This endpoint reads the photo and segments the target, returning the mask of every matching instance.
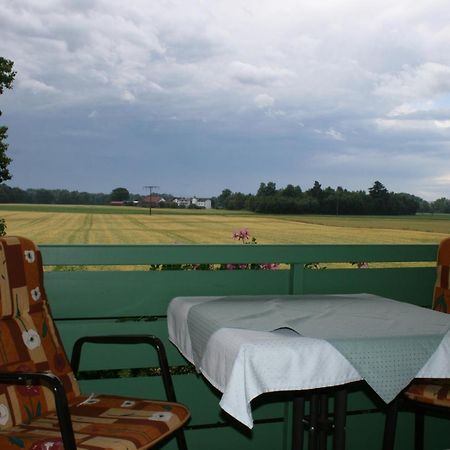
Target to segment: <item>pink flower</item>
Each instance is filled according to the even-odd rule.
[[[244,241],[249,239],[249,233],[247,229],[244,228],[240,230],[233,232],[233,239],[238,240],[244,242]]]
[[[265,264],[260,264],[260,268],[263,270],[278,270],[279,266],[279,264],[275,263],[263,263]]]
[[[246,264],[239,264],[239,269],[243,270],[248,269],[248,265]]]
[[[235,270],[236,268],[237,267],[233,264],[227,264],[226,267],[228,270]]]

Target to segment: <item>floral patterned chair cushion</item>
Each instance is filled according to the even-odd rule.
[[[423,382],[413,382],[405,393],[406,396],[411,400],[438,406],[446,407],[450,408],[450,380],[442,380],[430,379]]]
[[[69,364],[57,330],[51,317],[43,282],[42,260],[40,252],[32,242],[24,238],[6,237],[0,240],[0,372],[51,372],[60,378],[64,385],[69,402],[73,401],[80,393],[79,387]],[[55,410],[52,392],[47,387],[31,386],[15,386],[0,384],[0,409],[3,413],[0,417],[0,430],[32,420],[35,416],[42,415]]]
[[[163,439],[186,422],[189,416],[187,409],[178,404],[112,396],[79,397],[70,407],[71,416],[78,450],[137,450],[146,449]],[[65,450],[60,436],[58,420],[55,414],[48,414],[40,417],[35,417],[31,422],[18,425],[5,432],[0,432],[0,449],[5,450],[18,450],[22,449],[37,450]]]
[[[432,309],[446,313],[450,313],[450,285],[449,281],[450,253],[450,237],[440,242],[437,259],[437,277],[434,289]],[[418,380],[412,383],[405,392],[406,397],[412,400],[420,402],[439,406],[450,407],[450,380],[444,380],[428,379],[426,380]]]
[[[85,397],[80,395],[80,389],[68,361],[57,330],[52,319],[43,283],[43,271],[41,254],[38,248],[28,239],[16,237],[1,237],[0,245],[0,373],[21,372],[51,372],[62,381],[69,404],[77,449],[96,450],[147,449],[182,426],[189,419],[189,411],[181,404],[110,396]],[[33,385],[9,385],[0,383],[0,450],[63,450],[53,394],[48,387]]]
[[[433,300],[433,309],[450,314],[450,247],[450,237],[441,242],[438,253],[437,266],[437,278],[434,291]]]

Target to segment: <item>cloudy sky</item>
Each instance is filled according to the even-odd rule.
[[[1,123],[9,126],[12,186],[56,188],[94,192],[109,192],[120,185],[135,193],[144,193],[143,185],[160,185],[159,191],[182,195],[213,196],[228,188],[233,191],[256,192],[260,182],[275,181],[280,188],[291,182],[308,190],[316,180],[325,186],[367,190],[376,179],[382,181],[390,191],[414,193],[428,200],[450,196],[450,14],[448,0],[129,0],[0,0],[0,56],[14,60],[17,73],[14,89],[0,96]]]

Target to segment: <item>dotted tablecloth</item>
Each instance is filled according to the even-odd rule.
[[[326,340],[340,352],[384,401],[389,402],[412,380],[432,355],[450,328],[450,315],[440,313],[404,303],[369,294],[341,295],[265,296],[251,297],[247,296],[218,298],[195,305],[189,311],[187,320],[192,349],[194,363],[198,368],[209,340],[216,331],[222,328],[233,328],[260,331],[272,331],[284,328],[290,329],[303,336]]]

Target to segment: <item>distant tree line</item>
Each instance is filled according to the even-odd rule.
[[[111,194],[82,192],[76,191],[71,191],[63,189],[28,189],[24,190],[17,187],[10,187],[4,183],[0,185],[0,203],[21,203],[44,204],[52,204],[97,205],[108,204],[113,200],[118,199],[115,190]],[[127,198],[134,199],[140,197],[128,193]]]
[[[330,187],[323,189],[320,182],[316,181],[310,189],[303,191],[300,187],[289,184],[284,188],[277,189],[275,182],[261,183],[256,194],[244,194],[240,192],[233,192],[229,189],[224,189],[220,195],[212,198],[213,207],[222,209],[235,210],[246,210],[259,213],[282,214],[295,214],[382,215],[412,215],[417,212],[438,213],[450,213],[450,199],[442,198],[429,202],[411,194],[390,192],[380,181],[376,181],[367,191],[350,191],[341,187],[334,189]],[[62,204],[85,205],[106,205],[113,201],[136,201],[141,203],[144,197],[138,194],[132,194],[125,188],[120,187],[112,190],[110,194],[73,191],[62,189],[23,189],[0,183],[0,203]],[[171,194],[158,194],[165,198],[164,207],[176,207]]]
[[[323,189],[319,182],[315,181],[313,186],[305,192],[297,185],[288,184],[285,188],[277,189],[275,182],[261,183],[256,195],[233,192],[229,189],[225,189],[214,201],[214,207],[232,210],[247,210],[259,213],[282,214],[303,214],[382,215],[412,215],[418,212],[429,212],[450,213],[450,199],[441,198],[433,202],[428,202],[416,196],[410,194],[389,192],[381,182],[377,180],[368,190],[368,194],[364,191],[350,191],[341,187],[334,189],[330,187]]]

